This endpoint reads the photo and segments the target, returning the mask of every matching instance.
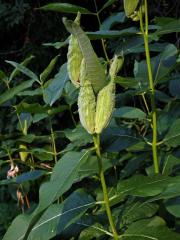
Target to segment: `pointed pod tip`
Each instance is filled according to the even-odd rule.
[[[62,20],[63,23],[65,24],[67,20],[67,18],[65,17],[63,17]]]

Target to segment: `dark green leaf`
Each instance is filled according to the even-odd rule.
[[[166,201],[165,202],[165,206],[168,211],[169,212],[174,216],[178,218],[180,218],[180,197],[175,197],[177,198],[169,199]]]
[[[118,193],[121,194],[137,196],[145,197],[149,196],[153,196],[157,195],[163,191],[167,186],[169,184],[171,184],[179,180],[177,179],[179,178],[157,175],[151,176],[135,175],[134,176],[126,180],[120,181],[118,185]]]
[[[155,83],[159,83],[164,80],[164,78],[168,76],[168,75],[172,70],[175,67],[176,63],[177,48],[172,44],[168,44],[165,48],[163,52],[157,56],[151,58],[151,63],[152,67],[153,77]],[[149,83],[148,82],[148,78],[147,65],[145,60],[144,60],[140,62],[135,62],[134,69],[134,73],[135,77],[139,82],[139,86],[140,88],[144,87],[148,87]]]
[[[30,240],[38,239],[41,238],[41,240],[47,240],[59,234],[69,226],[76,221],[84,214],[86,210],[94,205],[94,201],[91,196],[87,194],[82,190],[78,190],[74,192],[64,201],[64,202],[59,205],[55,204],[50,206],[45,212],[37,223],[32,230],[28,238]]]
[[[88,156],[87,153],[75,152],[68,152],[61,158],[55,166],[52,173],[50,181],[43,184],[40,189],[39,205],[36,212],[42,211],[46,208],[53,202],[57,199],[65,192],[70,188],[76,178],[76,177],[81,166]]]
[[[123,23],[125,19],[125,15],[124,12],[118,12],[120,13],[115,13],[110,16],[103,21],[100,27],[100,30],[110,30],[112,26],[113,27],[115,24],[119,23]]]
[[[106,234],[106,232],[104,230],[102,225],[98,223],[91,225],[87,225],[87,224],[85,225],[86,227],[81,233],[78,239],[81,240],[91,240],[92,238],[96,239],[100,239],[102,236]],[[78,224],[80,225],[79,222]],[[83,227],[83,224],[82,225]]]
[[[175,65],[176,63],[177,48],[172,44],[168,44],[165,48],[163,52],[160,55],[155,58],[153,62],[154,64],[153,70],[154,74],[154,82],[157,83],[169,73]]]
[[[61,215],[63,207],[63,204],[52,204],[43,214],[39,220],[32,229],[30,235],[28,236],[28,240],[36,240],[34,239],[48,240],[56,236],[57,234],[57,227],[60,215]],[[20,236],[23,237],[23,235]]]
[[[0,71],[0,80],[4,80],[3,81],[8,79],[7,75],[5,74],[6,73],[1,70]]]
[[[121,36],[129,35],[133,35],[137,33],[138,31],[138,29],[134,27],[130,27],[130,28],[123,29],[118,31],[116,30],[102,30],[94,32],[88,32],[86,33],[88,37],[92,40],[97,39],[106,39],[111,38],[109,39],[115,38],[119,38]]]
[[[39,178],[45,174],[46,174],[46,171],[40,170],[33,170],[33,171],[21,174],[21,175],[16,177],[16,182],[20,184],[27,181],[31,181],[35,180]]]
[[[141,153],[137,154],[139,155],[131,156],[130,158],[125,166],[121,171],[120,175],[120,179],[126,178],[128,177],[137,171],[139,168],[146,160],[148,158],[147,153],[143,153],[145,152]]]
[[[90,14],[91,12],[85,8],[75,5],[67,3],[51,3],[46,5],[45,5],[39,8],[40,10],[47,11],[63,12],[66,13],[74,13],[81,12],[83,14]]]
[[[124,55],[131,53],[138,50],[137,49],[140,45],[141,47],[144,44],[143,39],[141,36],[133,36],[129,38],[128,38],[124,41],[120,42],[120,43],[116,49],[116,53],[118,54],[123,52]],[[144,46],[143,46],[143,50],[144,50]]]
[[[124,225],[128,225],[133,222],[144,218],[149,218],[153,216],[157,211],[158,209],[158,205],[156,204],[140,202],[139,203],[138,201],[131,204],[126,207],[124,212],[123,213],[121,220],[121,224]]]
[[[174,184],[173,181],[168,185],[167,186],[162,193],[148,200],[148,202],[151,202],[156,201],[162,199],[169,199],[175,197],[180,196],[180,181],[179,177],[175,177],[174,180]]]
[[[172,33],[175,32],[180,32],[180,19],[175,20],[173,19],[172,18],[170,22],[169,18],[167,18],[167,21],[161,22],[159,26],[160,26],[160,28],[152,34],[151,33],[152,37],[162,36],[161,35]]]
[[[171,95],[176,98],[179,99],[180,99],[180,79],[179,78],[171,81],[170,80],[169,86],[169,90]]]
[[[104,9],[110,6],[118,0],[107,0],[106,2],[100,10],[99,12],[103,11]]]
[[[175,147],[179,145],[180,145],[180,119],[175,120],[174,122],[170,128],[168,132],[165,136],[163,140],[164,143],[170,146]]]
[[[18,215],[13,221],[5,235],[4,234],[3,240],[19,240],[23,238],[21,238],[25,233],[27,228],[30,221],[31,217],[27,215]]]
[[[32,116],[33,123],[36,123],[50,116],[46,113],[36,113],[38,114],[34,114],[33,118]]]
[[[141,220],[134,223],[130,225],[123,235],[122,235],[124,240],[168,240],[172,239],[174,240],[178,240],[180,236],[179,234],[172,231],[166,226],[164,220],[158,217],[155,217],[149,220]]]
[[[157,90],[155,92],[155,97],[158,101],[166,103],[169,103],[172,99],[172,98],[168,96],[168,95],[161,91]]]
[[[137,88],[139,82],[138,80],[134,78],[126,77],[117,76],[115,80],[116,82],[116,83],[125,88]]]
[[[58,58],[58,56],[57,56],[55,57],[54,57],[46,68],[40,75],[40,79],[43,83],[46,79],[47,81],[47,79],[52,71],[53,70]]]
[[[92,143],[93,139],[92,141],[92,136],[89,134],[87,132],[81,125],[78,125],[75,129],[71,130],[73,129],[66,129],[62,132],[64,132],[66,137],[74,144],[77,146],[83,146],[89,144],[87,143]]]
[[[105,129],[102,134],[102,141],[105,145],[108,152],[118,152],[136,144],[142,142],[141,139],[136,137],[132,135],[130,129],[124,128],[114,127],[110,127],[106,129]]]
[[[40,88],[38,88],[34,90],[29,90],[18,93],[18,96],[37,96],[42,95],[42,89]]]
[[[25,230],[25,238],[27,239],[31,230],[32,230],[34,226],[40,218],[44,210],[45,210],[56,200],[65,192],[71,187],[78,174],[78,171],[81,165],[85,160],[88,156],[88,152],[84,153],[78,152],[68,152],[57,162],[54,168],[51,176],[50,181],[43,183],[40,188],[39,193],[39,202],[38,206],[31,216],[30,222],[29,223]]]
[[[95,202],[91,196],[86,193],[82,190],[78,190],[71,194],[71,196],[65,201],[63,209],[62,214],[60,217],[57,230],[58,230],[58,233],[60,233],[66,228],[73,223],[82,216],[87,209],[95,205]],[[66,216],[63,215],[67,214],[66,215]]]
[[[44,43],[43,46],[50,47],[54,47],[55,49],[59,49],[63,47],[67,46],[68,42],[68,39],[63,42],[48,43]]]
[[[90,177],[91,176],[99,173],[98,160],[96,156],[89,156],[81,166],[78,173],[78,178],[76,179],[82,179],[86,177]],[[110,168],[114,166],[115,164],[113,160],[105,157],[102,157],[103,163],[103,170],[105,171]]]
[[[164,133],[166,133],[168,129],[172,124],[174,120],[172,117],[172,115],[163,111],[163,112],[158,113],[157,126],[158,133],[161,135]]]
[[[19,114],[23,112],[26,113],[45,113],[47,112],[49,108],[41,105],[39,103],[35,103],[31,104],[25,102],[21,102],[18,106],[17,104],[16,110]]]
[[[0,105],[7,101],[11,99],[19,93],[28,88],[31,87],[34,82],[34,80],[28,80],[30,81],[25,81],[20,84],[19,85],[14,87],[9,90],[5,91],[2,95],[1,93],[0,100]]]
[[[60,69],[58,74],[55,75],[54,79],[51,80],[47,87],[44,88],[43,93],[43,98],[46,104],[49,104],[51,107],[54,103],[54,102],[58,100],[58,97],[59,99],[61,95],[65,84],[68,79],[67,66],[67,64],[63,64]]]
[[[172,173],[173,167],[177,166],[175,165],[180,165],[180,158],[175,156],[171,154],[169,154],[165,156],[165,162],[164,160],[163,165],[162,174],[169,175]]]
[[[141,110],[137,108],[133,107],[123,107],[115,109],[115,110],[113,114],[114,117],[117,118],[121,118],[136,119],[145,119],[146,117],[146,113],[145,113]]]

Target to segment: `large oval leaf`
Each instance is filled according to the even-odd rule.
[[[71,194],[64,202],[58,205],[59,204],[54,204],[49,207],[42,216],[32,230],[29,236],[28,240],[32,240],[37,239],[46,240],[50,239],[58,234],[59,234],[76,221],[85,213],[88,208],[92,207],[95,203],[92,197],[86,193],[81,189],[79,189]]]

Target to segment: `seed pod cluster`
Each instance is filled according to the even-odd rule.
[[[77,40],[75,36],[71,34],[70,36],[69,43],[67,58],[68,59],[67,64],[67,66],[69,77],[71,81],[75,86],[75,87],[79,87],[80,84],[79,79],[81,63],[83,58],[82,53]],[[76,22],[79,26],[80,22],[80,13],[78,13],[78,14],[74,22]]]
[[[69,43],[68,56],[68,69],[69,75],[71,79],[75,86],[79,86],[80,88],[78,99],[78,109],[81,125],[86,129],[88,133],[93,134],[95,133],[100,134],[104,128],[108,125],[114,108],[115,100],[115,78],[117,73],[121,67],[123,63],[123,59],[115,55],[109,70],[109,77],[106,77],[105,72],[103,68],[89,42],[89,40],[82,30],[82,29],[78,27],[77,22],[79,25],[78,15],[76,19],[76,24],[68,20],[64,19],[63,21],[68,31],[71,32],[71,38]],[[89,51],[84,47],[87,45]],[[103,74],[98,75],[99,72],[103,72]],[[88,53],[90,52],[91,57],[89,57]],[[79,34],[76,33],[76,30],[79,31]],[[106,80],[109,78],[109,82]],[[102,80],[103,84],[100,84]],[[108,82],[106,85],[104,82]]]
[[[84,59],[81,66],[81,70],[80,79],[81,85],[78,99],[78,103],[80,120],[82,125],[90,134],[94,134],[95,133],[100,134],[104,128],[106,128],[109,122],[114,108],[115,102],[115,83],[114,81],[117,73],[121,67],[123,62],[122,58],[115,56],[112,63],[109,71],[110,81],[105,87],[98,92],[97,97],[95,95],[93,89],[89,80],[88,79],[88,75],[86,75],[86,69]]]

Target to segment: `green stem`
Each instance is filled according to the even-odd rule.
[[[150,112],[145,96],[145,93],[140,94],[142,95],[142,98],[144,102],[144,104],[146,108],[148,114],[149,116]]]
[[[148,73],[149,83],[149,87],[151,94],[151,105],[152,115],[151,119],[152,123],[152,128],[153,134],[152,139],[153,137],[152,144],[152,151],[153,155],[154,169],[155,173],[159,173],[159,166],[157,154],[157,113],[155,101],[155,91],[153,79],[150,54],[149,48],[148,35],[148,9],[147,0],[144,0],[145,16],[145,29],[144,31],[143,22],[143,15],[141,7],[140,8],[140,25],[141,31],[143,35],[145,48],[146,58]]]
[[[115,225],[113,220],[111,211],[110,206],[108,195],[107,187],[106,184],[103,170],[102,159],[100,149],[100,137],[97,133],[97,135],[93,135],[94,145],[95,147],[98,160],[99,172],[101,182],[103,193],[105,206],[107,215],[109,222],[113,235],[114,239],[117,240],[118,240],[118,234],[116,230]]]
[[[56,164],[57,162],[57,152],[55,138],[54,132],[52,127],[52,123],[51,126],[51,134],[52,146],[54,155],[53,153],[54,157],[54,160]]]

